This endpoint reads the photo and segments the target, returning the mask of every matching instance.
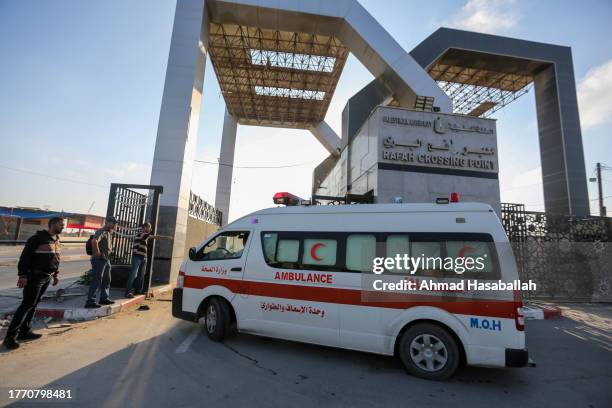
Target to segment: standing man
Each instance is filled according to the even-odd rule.
[[[146,271],[148,240],[151,239],[162,239],[171,240],[174,238],[167,236],[155,235],[151,235],[152,227],[150,223],[147,222],[142,225],[142,232],[139,233],[134,240],[132,258],[132,264],[130,274],[129,274],[125,297],[130,298],[134,298],[134,293],[141,294],[143,293],[144,275]]]
[[[16,311],[10,324],[3,343],[7,349],[12,350],[19,347],[18,340],[38,340],[42,335],[31,331],[31,322],[37,306],[51,281],[53,286],[57,285],[60,259],[61,247],[59,236],[65,227],[63,217],[53,217],[48,222],[48,230],[41,230],[29,238],[23,250],[18,263],[18,279],[17,286],[23,289],[23,296],[21,304]]]
[[[92,249],[91,263],[92,267],[90,285],[85,306],[85,308],[98,308],[104,305],[109,305],[115,302],[109,298],[110,294],[111,270],[110,255],[113,249],[113,232],[117,223],[116,217],[110,216],[106,217],[104,226],[96,231],[91,241]],[[96,292],[100,287],[100,302],[96,303]]]

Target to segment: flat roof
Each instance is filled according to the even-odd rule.
[[[348,55],[348,49],[334,36],[287,31],[228,23],[211,21],[209,28],[209,54],[228,110],[240,124],[302,128],[309,128],[323,121]]]
[[[359,204],[337,205],[303,205],[283,207],[273,207],[260,210],[250,214],[235,221],[249,217],[260,215],[299,214],[328,214],[351,213],[395,213],[418,212],[488,212],[493,210],[488,204],[466,202],[464,203],[436,204],[434,203],[413,203],[391,204]]]

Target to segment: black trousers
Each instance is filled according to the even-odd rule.
[[[27,284],[23,290],[23,298],[21,303],[14,315],[6,334],[6,338],[15,338],[19,332],[26,333],[31,330],[31,323],[37,306],[49,285],[51,280],[51,276],[44,274],[29,274],[27,277]]]

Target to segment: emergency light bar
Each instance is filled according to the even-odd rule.
[[[277,204],[289,206],[295,206],[299,204],[304,201],[303,199],[290,193],[286,192],[277,192],[273,197],[273,203]]]
[[[458,193],[456,192],[452,192],[449,198],[445,197],[437,198],[436,200],[436,204],[443,204],[456,203],[460,201],[460,197]]]

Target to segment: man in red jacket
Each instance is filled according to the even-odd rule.
[[[31,322],[37,306],[52,280],[52,286],[57,286],[61,248],[59,237],[65,226],[63,217],[54,217],[48,221],[48,230],[41,230],[29,238],[23,250],[18,263],[18,272],[19,278],[17,284],[18,288],[23,288],[23,298],[10,324],[3,343],[6,348],[11,350],[19,347],[17,340],[32,340],[39,339],[43,335],[31,332]]]

